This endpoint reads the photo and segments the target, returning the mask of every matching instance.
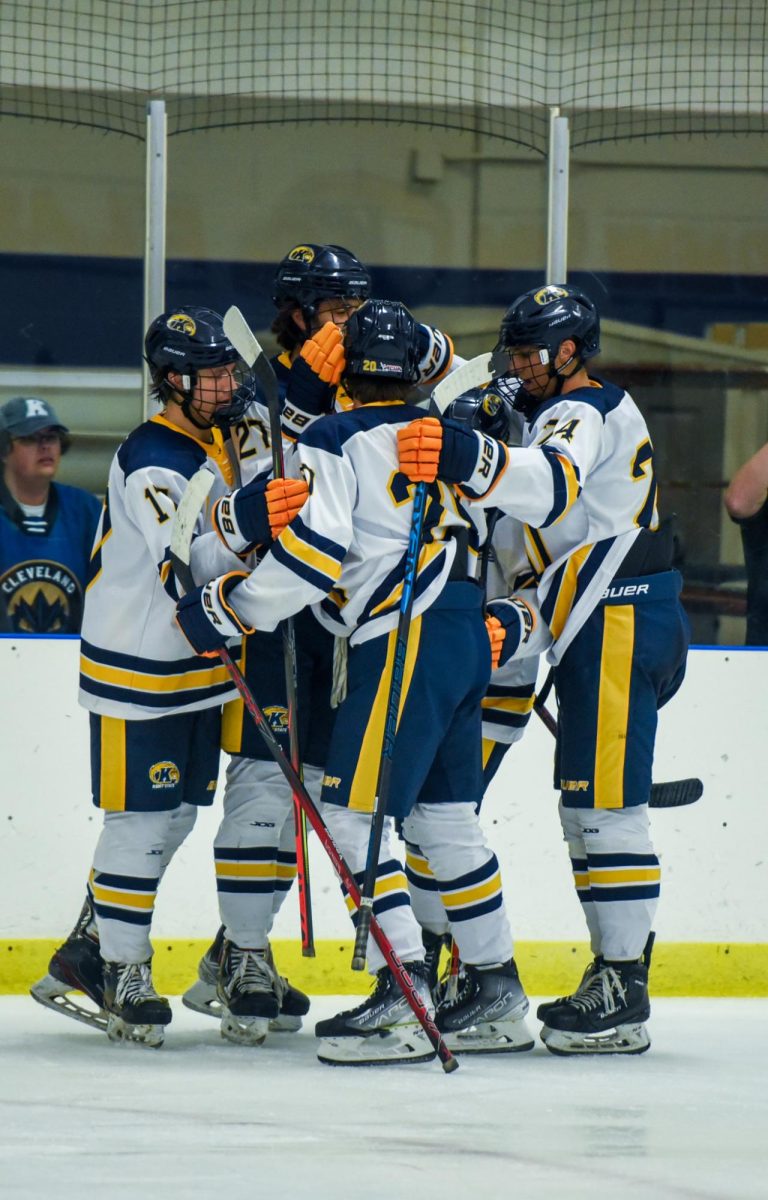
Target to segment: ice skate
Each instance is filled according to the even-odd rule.
[[[645,1023],[651,1014],[647,987],[648,969],[643,961],[610,963],[603,962],[586,985],[548,1010],[540,1036],[549,1051],[559,1055],[590,1054],[639,1054],[650,1048],[650,1040]]]
[[[107,1018],[103,1004],[104,990],[103,967],[97,934],[87,931],[93,920],[93,909],[88,896],[74,928],[66,940],[54,953],[49,963],[47,974],[30,988],[30,993],[35,1000],[51,1009],[97,1029],[107,1030]],[[80,993],[90,1004],[84,1003],[82,997],[71,993]]]
[[[314,1031],[321,1040],[318,1050],[318,1059],[325,1064],[355,1066],[407,1062],[425,1062],[435,1058],[435,1051],[420,1026],[394,975],[387,966],[378,971],[376,985],[370,996],[360,1005],[317,1023]],[[424,962],[416,961],[403,964],[429,1012],[434,1011]]]
[[[574,993],[542,1003],[538,1006],[536,1016],[541,1021],[546,1023],[546,1017],[549,1012],[567,1001],[584,990],[593,976],[603,966],[603,958],[598,955],[588,964]]]
[[[193,1011],[220,1019],[222,1015],[222,1005],[217,992],[219,960],[224,939],[224,926],[221,926],[213,942],[198,963],[198,980],[182,994],[182,1003]],[[277,975],[271,948],[268,943],[266,951],[266,960],[275,971],[279,1010],[278,1015],[269,1022],[269,1032],[296,1032],[302,1028],[302,1018],[309,1011],[310,1003],[309,997],[291,984],[286,977]]]
[[[171,1022],[172,1014],[168,1000],[156,994],[152,981],[150,960],[136,964],[109,962],[104,963],[104,1004],[107,1014],[107,1035],[111,1041],[118,1042],[130,1041],[157,1048],[164,1044],[165,1026]]]
[[[533,1048],[534,1040],[524,1021],[529,1005],[521,985],[515,963],[512,958],[506,963],[495,966],[481,967],[464,964],[464,981],[455,999],[445,1001],[437,1009],[436,1023],[452,1053],[490,1053],[527,1051]]]
[[[240,1045],[259,1046],[265,1040],[270,1024],[279,1014],[279,1004],[277,992],[277,977],[267,958],[266,950],[242,948],[224,940],[217,987],[219,1001],[221,1005],[221,1034],[227,1040]]]

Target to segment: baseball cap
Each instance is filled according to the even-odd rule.
[[[10,438],[24,437],[44,429],[54,429],[65,435],[70,432],[59,419],[51,404],[41,398],[20,396],[13,398],[0,408],[0,426]]]

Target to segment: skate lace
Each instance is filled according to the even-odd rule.
[[[128,964],[120,970],[116,988],[116,1002],[120,1005],[132,1004],[138,1001],[155,1000],[160,999],[153,986],[150,967],[148,963]]]
[[[272,990],[274,979],[263,953],[245,949],[240,949],[232,947],[231,958],[233,969],[231,977],[231,984],[245,990]]]
[[[463,973],[459,974],[459,985],[455,996],[443,1000],[440,1004],[440,1011],[444,1013],[455,1011],[474,999],[479,990],[479,984],[471,971],[465,965]]]
[[[383,998],[389,987],[389,983],[388,970],[385,968],[378,972],[376,985],[373,990],[365,1000],[359,1005],[354,1008],[347,1011],[344,1015],[349,1018],[366,1013],[370,1006],[375,1002]]]
[[[611,1013],[618,1011],[620,1001],[622,1005],[626,1005],[627,999],[626,990],[617,972],[611,967],[604,967],[595,974],[584,989],[574,994],[570,999],[571,1004],[585,1012],[590,1012],[600,1008]]]

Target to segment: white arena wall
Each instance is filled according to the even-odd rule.
[[[692,807],[653,811],[653,831],[663,870],[663,888],[656,926],[655,991],[667,993],[768,995],[768,847],[764,760],[766,651],[717,647],[692,650],[686,680],[678,696],[662,711],[654,776],[657,781],[698,775],[704,781],[704,797]],[[79,639],[1,637],[0,642],[0,719],[3,787],[0,802],[0,991],[22,991],[43,971],[52,948],[69,930],[79,910],[101,817],[90,803],[87,713],[76,704]],[[576,983],[586,960],[585,931],[557,818],[557,795],[551,785],[553,739],[534,715],[522,743],[509,752],[485,800],[483,817],[502,866],[507,904],[518,943],[517,957],[529,991],[542,995]],[[211,809],[202,810],[196,828],[169,868],[159,895],[153,931],[157,980],[169,991],[179,990],[194,974],[195,961],[218,926],[211,843],[219,817],[221,788]],[[310,841],[317,960],[300,958],[295,890],[288,897],[272,934],[281,966],[299,984],[317,992],[366,990],[360,976],[348,971],[351,929],[332,870],[315,838]]]

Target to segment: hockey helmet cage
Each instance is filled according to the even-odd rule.
[[[509,308],[502,319],[496,351],[508,351],[516,347],[541,347],[548,351],[550,362],[554,361],[561,343],[568,338],[576,343],[579,357],[583,362],[600,352],[600,325],[598,311],[589,297],[580,289],[564,285],[546,285],[531,289],[518,297]]]
[[[273,301],[277,307],[293,304],[305,310],[313,310],[321,300],[336,297],[365,300],[370,296],[370,274],[353,253],[338,245],[318,245],[309,243],[294,247],[280,262],[274,278]]]
[[[370,299],[351,316],[345,327],[345,353],[346,361],[345,376],[374,377],[397,379],[408,385],[416,384],[420,377],[420,343],[418,325],[409,310],[401,302],[386,300]]]
[[[446,409],[443,415],[506,443],[509,441],[512,420],[514,396],[519,387],[519,381],[505,376],[503,379],[487,386],[471,389],[451,402]]]

